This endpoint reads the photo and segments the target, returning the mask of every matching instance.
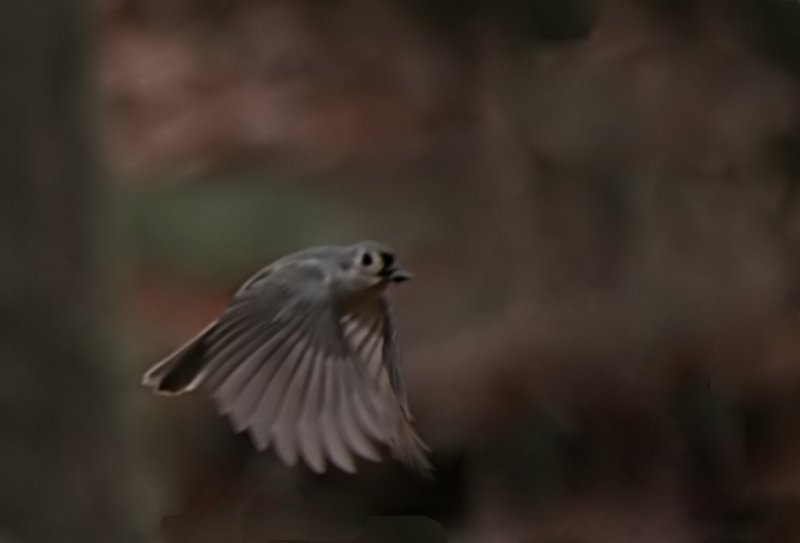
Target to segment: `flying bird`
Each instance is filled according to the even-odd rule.
[[[143,376],[143,384],[162,396],[188,393],[203,384],[210,392],[220,414],[227,416],[237,432],[247,430],[257,450],[273,449],[284,464],[294,467],[300,459],[316,473],[325,472],[329,464],[354,474],[358,457],[380,462],[382,448],[388,448],[395,459],[427,477],[432,471],[427,447],[415,430],[406,395],[391,306],[386,291],[390,284],[409,280],[412,274],[398,267],[393,251],[376,242],[362,242],[347,246],[314,247],[286,256],[263,268],[242,285],[220,316],[177,350],[150,368]]]

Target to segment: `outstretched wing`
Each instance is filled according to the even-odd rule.
[[[387,353],[394,353],[393,328],[386,318],[389,309],[379,298],[356,314],[340,315],[323,281],[303,280],[298,273],[320,273],[310,268],[286,274],[276,273],[241,290],[204,341],[208,366],[206,381],[221,412],[229,417],[237,430],[247,430],[260,450],[272,446],[285,464],[294,465],[301,457],[314,471],[323,472],[328,461],[346,471],[355,472],[355,456],[377,461],[381,458],[375,444],[393,445],[400,421],[405,422],[403,401],[399,401],[392,383],[398,379],[390,375],[385,362]],[[319,285],[316,290],[307,288],[310,284]]]
[[[410,413],[408,408],[400,358],[396,340],[396,333],[390,303],[384,295],[369,303],[363,305],[355,312],[343,316],[340,320],[347,344],[355,355],[354,360],[364,367],[371,378],[385,394],[392,392],[406,417],[410,419]]]
[[[432,476],[432,467],[427,457],[428,448],[416,433],[412,424],[413,420],[407,402],[399,351],[397,346],[393,315],[389,301],[384,295],[362,306],[356,311],[343,316],[340,321],[348,348],[353,353],[352,360],[363,369],[372,384],[377,387],[377,393],[382,405],[386,406],[384,423],[389,429],[389,445],[395,458],[425,476]]]

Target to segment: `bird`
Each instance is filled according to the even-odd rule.
[[[141,383],[157,394],[171,396],[193,391],[202,385],[208,389],[219,413],[229,419],[235,432],[247,431],[259,452],[272,448],[285,466],[296,466],[300,460],[316,473],[324,473],[330,464],[348,473],[356,473],[358,457],[378,463],[387,448],[394,459],[424,477],[431,478],[430,450],[417,433],[406,395],[392,307],[387,292],[389,285],[410,280],[414,275],[399,267],[393,251],[379,242],[363,241],[349,245],[311,247],[276,260],[253,275],[238,289],[223,312],[190,340],[146,371]]]

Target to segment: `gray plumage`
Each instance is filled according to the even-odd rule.
[[[272,447],[284,464],[295,465],[301,458],[314,472],[325,472],[328,462],[347,472],[356,472],[356,457],[380,461],[380,446],[388,447],[397,460],[427,476],[431,471],[426,447],[413,428],[413,420],[407,403],[391,307],[385,292],[389,284],[411,278],[409,273],[397,267],[393,253],[387,247],[370,241],[349,246],[312,248],[284,257],[258,272],[239,289],[222,315],[179,349],[152,367],[143,377],[143,384],[162,394],[180,394],[207,385],[220,413],[228,417],[236,431],[247,431],[260,451]]]

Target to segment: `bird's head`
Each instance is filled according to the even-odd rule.
[[[385,287],[394,282],[402,282],[410,279],[414,276],[409,272],[399,267],[393,251],[385,246],[375,242],[360,242],[344,249],[337,274],[341,284],[349,290],[356,291],[371,289],[375,287]]]

